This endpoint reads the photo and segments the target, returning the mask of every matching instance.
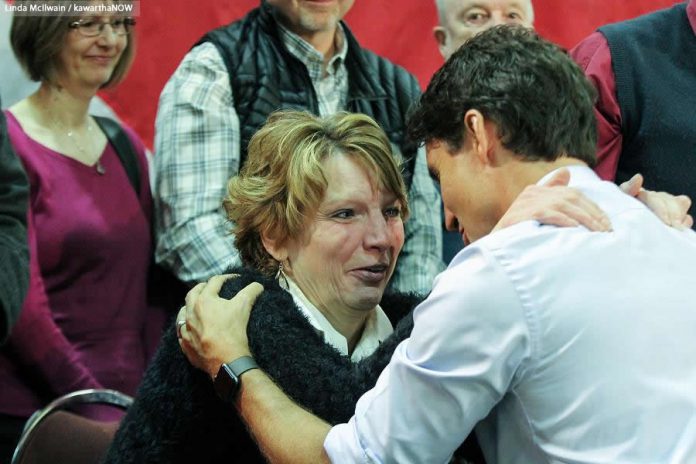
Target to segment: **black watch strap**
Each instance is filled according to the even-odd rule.
[[[234,373],[238,378],[245,372],[249,370],[254,369],[259,367],[255,361],[251,356],[243,356],[231,362],[226,364]]]
[[[222,364],[215,378],[214,383],[215,390],[218,396],[224,401],[234,405],[240,385],[240,378],[242,374],[252,369],[258,368],[257,364],[251,356],[243,356],[231,362]]]

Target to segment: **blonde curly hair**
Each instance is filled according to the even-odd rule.
[[[327,157],[341,153],[349,156],[363,167],[373,181],[394,193],[401,204],[402,219],[407,219],[409,212],[406,191],[399,164],[395,158],[387,136],[374,120],[363,114],[340,113],[324,118],[298,111],[279,111],[270,115],[265,124],[250,140],[246,162],[238,175],[229,181],[223,205],[228,218],[234,224],[235,246],[239,251],[243,262],[268,275],[277,272],[278,264],[265,248],[261,237],[265,235],[281,244],[300,235],[322,201],[327,185],[323,162]]]

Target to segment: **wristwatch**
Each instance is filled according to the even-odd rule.
[[[251,356],[243,356],[229,363],[222,364],[214,380],[214,387],[218,397],[229,404],[234,405],[240,386],[240,376],[249,370],[259,368],[255,361]]]

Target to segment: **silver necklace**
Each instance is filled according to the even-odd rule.
[[[52,114],[54,126],[67,136],[71,141],[72,144],[77,148],[78,152],[82,155],[83,159],[87,159],[87,151],[83,145],[79,141],[73,129],[69,129],[54,115]],[[96,171],[99,175],[103,175],[107,172],[101,162],[101,155],[97,160],[94,166]],[[88,117],[86,126],[90,143],[92,138],[91,136],[93,129],[91,118]]]

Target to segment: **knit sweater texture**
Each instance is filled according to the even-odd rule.
[[[250,269],[237,269],[238,278],[227,280],[220,295],[228,299],[253,280],[261,282],[265,289],[254,306],[247,330],[250,348],[259,366],[295,401],[331,424],[345,422],[353,415],[357,399],[375,384],[380,373],[388,363],[397,345],[410,335],[413,325],[412,310],[422,298],[414,295],[386,294],[381,304],[396,329],[372,355],[355,363],[325,342],[295,305],[291,296],[275,282]],[[105,463],[191,463],[224,462],[261,463],[265,461],[234,408],[218,399],[209,376],[189,365],[178,345],[175,327],[171,325],[165,334],[158,352],[146,374],[135,401],[124,420],[108,453]],[[475,442],[466,447],[476,448]]]

